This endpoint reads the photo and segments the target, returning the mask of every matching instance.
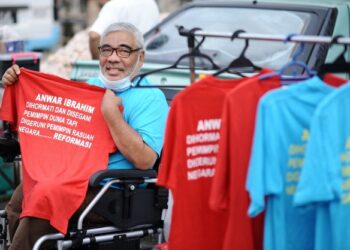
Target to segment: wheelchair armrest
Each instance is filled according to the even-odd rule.
[[[151,170],[124,169],[109,169],[105,170],[102,170],[98,171],[91,176],[89,181],[89,185],[93,187],[101,186],[100,185],[101,181],[108,178],[109,179],[129,180],[133,180],[138,181],[151,178],[156,178],[157,174],[155,170],[149,169]]]

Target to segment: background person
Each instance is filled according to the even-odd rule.
[[[103,31],[111,24],[117,22],[125,22],[130,23],[134,25],[144,34],[146,32],[160,21],[160,15],[159,10],[157,4],[154,0],[112,0],[106,2],[103,6],[99,13],[98,17],[92,25],[89,31],[89,41],[90,51],[93,59],[98,59],[99,54],[97,48],[100,42],[100,37]]]

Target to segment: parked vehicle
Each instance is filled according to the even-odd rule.
[[[330,36],[338,35],[349,36],[350,26],[349,1],[324,0],[320,1],[304,1],[261,0],[257,1],[227,1],[223,2],[213,1],[198,1],[185,5],[180,9],[171,14],[158,25],[145,34],[146,50],[145,64],[141,71],[145,72],[170,65],[182,55],[188,51],[186,37],[180,36],[177,27],[182,26],[188,29],[198,27],[204,31],[227,32],[233,32],[239,29],[243,29],[248,33],[253,33],[271,35],[288,35],[294,33],[303,35]],[[298,46],[296,43],[291,43],[260,41],[251,40],[246,55],[256,65],[273,69],[278,69],[284,64],[288,62]],[[211,57],[215,63],[222,67],[227,66],[232,59],[237,58],[244,46],[244,40],[229,41],[231,39],[215,38],[207,38],[201,46],[200,50]],[[342,46],[333,46],[328,50],[329,44],[306,44],[302,54],[298,59],[306,63],[310,67],[316,69],[326,61],[333,60],[342,50]],[[189,69],[173,69],[148,76],[153,83],[159,85],[189,85]],[[76,61],[70,78],[77,80],[85,80],[98,74],[98,61]],[[196,59],[197,66],[206,66],[209,61]],[[207,71],[196,70],[197,75],[211,73]],[[183,60],[181,64],[188,67],[188,60]]]
[[[7,27],[17,34],[18,38],[24,41],[24,48],[26,51],[39,50],[45,50],[54,48],[59,43],[60,39],[61,29],[59,24],[57,21],[57,14],[54,7],[54,0],[38,0],[34,1],[20,0],[2,0],[0,3],[0,27]],[[5,39],[7,37],[2,37],[0,40]]]

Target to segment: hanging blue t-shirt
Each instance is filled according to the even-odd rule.
[[[316,111],[311,124],[311,135],[305,157],[305,163],[294,199],[296,205],[303,205],[316,202],[318,209],[322,209],[317,215],[316,250],[326,249],[339,250],[350,249],[350,152],[350,84],[347,84],[330,94],[319,106]]]
[[[142,138],[145,143],[150,147],[159,155],[160,155],[164,140],[164,134],[167,116],[169,108],[165,97],[162,91],[157,88],[143,88],[133,87],[121,92],[115,94],[122,99],[123,105],[123,118]],[[133,169],[134,167],[131,162],[129,162],[119,151],[109,156],[109,169]],[[89,83],[100,87],[104,87],[99,78],[93,78],[86,81]],[[145,78],[141,84],[142,85],[150,85]]]
[[[265,209],[264,250],[280,250],[313,249],[314,245],[315,215],[315,209],[297,209],[292,205],[293,198],[299,179],[300,172],[303,166],[305,149],[309,134],[309,127],[313,113],[321,100],[331,92],[334,88],[321,81],[317,76],[310,79],[272,91],[265,95],[259,103],[252,152],[247,180],[247,188],[250,194],[251,202],[248,212],[250,216],[255,216]],[[267,203],[265,208],[265,198],[267,198]]]

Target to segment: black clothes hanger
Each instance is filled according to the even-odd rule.
[[[350,73],[350,63],[346,61],[345,57],[347,49],[347,45],[346,44],[342,45],[344,46],[343,50],[337,58],[331,63],[325,63],[320,66],[318,73],[319,77],[322,78],[324,77],[326,73]],[[338,38],[344,37],[342,35],[338,35],[334,37],[333,38],[330,44],[330,48],[333,44],[337,44]]]
[[[205,37],[202,37],[202,40],[198,42],[199,43],[195,46],[194,47],[195,43],[194,32],[198,30],[202,30],[199,28],[194,28],[190,30],[190,34],[188,38],[188,44],[191,49],[191,47],[193,48],[191,52],[182,55],[171,65],[170,66],[142,73],[136,76],[131,80],[133,81],[137,79],[137,83],[133,86],[138,86],[142,80],[142,79],[148,75],[162,71],[170,69],[176,69],[180,68],[182,69],[185,67],[179,67],[179,63],[184,59],[186,58],[197,57],[203,58],[208,60],[211,65],[210,69],[214,69],[216,70],[220,68],[212,59],[211,57],[203,53],[199,50],[199,48],[203,43],[205,41]],[[184,27],[180,26],[179,30],[183,28]]]
[[[239,57],[235,59],[226,67],[220,70],[212,75],[217,76],[225,72],[234,74],[238,75],[242,77],[246,77],[242,74],[243,70],[245,72],[257,71],[261,70],[261,67],[254,65],[254,63],[245,56],[246,50],[248,49],[249,45],[249,39],[245,39],[245,46],[242,51]],[[244,30],[238,30],[233,33],[231,40],[232,41],[239,36],[238,35],[245,32]]]

